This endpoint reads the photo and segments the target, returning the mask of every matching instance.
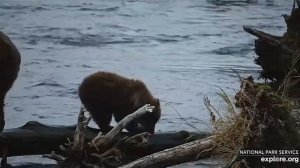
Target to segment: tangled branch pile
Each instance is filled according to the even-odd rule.
[[[299,141],[300,137],[293,118],[290,113],[294,106],[293,102],[283,97],[271,89],[271,87],[265,84],[255,84],[252,77],[248,77],[242,81],[240,90],[235,97],[235,104],[233,104],[225,93],[220,94],[227,106],[227,116],[223,118],[217,118],[218,111],[206,100],[206,104],[210,112],[215,133],[215,143],[216,149],[215,153],[220,155],[228,159],[232,159],[228,167],[234,166],[239,167],[278,167],[282,168],[289,167],[295,167],[295,163],[265,163],[261,162],[260,157],[254,156],[249,156],[245,157],[239,155],[239,151],[248,149],[255,150],[271,150],[294,149],[299,149],[300,145]]]
[[[92,167],[101,167],[105,168],[110,167],[118,167],[126,163],[127,160],[126,155],[127,148],[137,145],[143,144],[150,137],[150,133],[144,133],[136,135],[131,137],[117,138],[121,132],[131,121],[147,112],[151,112],[155,107],[147,104],[133,113],[127,116],[122,120],[111,131],[105,135],[102,135],[100,132],[91,142],[85,143],[85,130],[91,118],[87,118],[84,116],[84,112],[83,108],[82,108],[78,117],[78,121],[77,128],[74,134],[74,142],[68,144],[68,149],[66,149],[61,145],[61,149],[65,152],[64,155],[58,155],[54,153],[50,155],[44,155],[47,157],[56,160],[58,163],[59,167],[68,168],[78,167],[82,168],[83,167],[87,168]]]

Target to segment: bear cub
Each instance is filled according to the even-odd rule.
[[[160,103],[158,99],[154,98],[146,86],[143,82],[139,80],[129,79],[125,77],[118,75],[114,73],[106,72],[97,72],[85,78],[79,87],[79,96],[82,103],[86,109],[90,112],[93,119],[99,127],[102,133],[106,133],[110,131],[113,127],[109,126],[113,115],[116,122],[120,121],[129,114],[133,113],[135,111],[146,104],[150,104],[156,108],[152,112],[148,112],[137,119],[131,122],[126,128],[130,133],[134,133],[148,132],[153,134],[155,130],[155,125],[158,121],[161,115]]]
[[[18,75],[21,58],[20,53],[7,35],[0,31],[0,133],[1,133],[3,129],[5,124],[4,115],[4,100],[7,93],[12,86],[14,82]]]

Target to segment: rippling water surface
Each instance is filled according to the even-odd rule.
[[[77,95],[77,89],[83,78],[88,75],[99,70],[115,72],[126,76],[143,80],[154,94],[162,100],[162,117],[157,126],[157,131],[173,131],[184,130],[196,131],[191,127],[186,125],[177,112],[189,123],[201,130],[208,131],[209,116],[203,104],[203,95],[209,96],[218,105],[218,99],[215,94],[219,86],[232,95],[239,86],[239,81],[235,72],[242,76],[251,75],[258,77],[259,67],[254,64],[254,38],[243,31],[242,25],[251,25],[261,30],[280,35],[285,31],[285,25],[281,14],[289,13],[292,6],[292,1],[272,0],[243,1],[201,0],[114,0],[62,1],[58,0],[44,1],[27,0],[23,1],[9,0],[0,0],[0,30],[9,35],[20,50],[22,57],[21,71],[13,88],[7,97],[6,106],[6,128],[18,127],[30,120],[35,120],[49,124],[69,125],[75,123],[80,106],[80,102]]]

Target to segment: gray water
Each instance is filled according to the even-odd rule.
[[[286,1],[278,0],[237,1],[205,0],[91,0],[86,1],[74,0],[65,1],[57,0],[46,1],[24,0],[0,0],[0,30],[9,35],[18,48],[22,56],[22,64],[18,78],[6,99],[6,128],[18,127],[30,120],[34,120],[49,124],[69,125],[75,123],[80,106],[80,102],[77,95],[77,89],[84,77],[99,70],[114,72],[128,77],[141,79],[145,82],[154,95],[162,100],[162,117],[157,126],[157,131],[177,131],[182,130],[197,131],[185,123],[181,117],[187,122],[203,131],[209,131],[209,115],[203,103],[203,96],[208,96],[217,106],[219,99],[215,94],[221,87],[232,96],[239,87],[239,81],[236,72],[243,76],[252,75],[258,78],[260,68],[253,63],[255,55],[254,50],[254,37],[244,32],[241,26],[250,25],[261,30],[277,35],[282,35],[285,31],[285,24],[281,14],[289,14],[293,0]]]

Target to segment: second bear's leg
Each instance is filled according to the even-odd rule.
[[[100,129],[100,131],[104,134],[108,133],[108,132],[114,127],[110,126],[111,119],[112,121],[112,114],[110,113],[105,113],[105,114],[97,116],[97,118],[95,120]]]

